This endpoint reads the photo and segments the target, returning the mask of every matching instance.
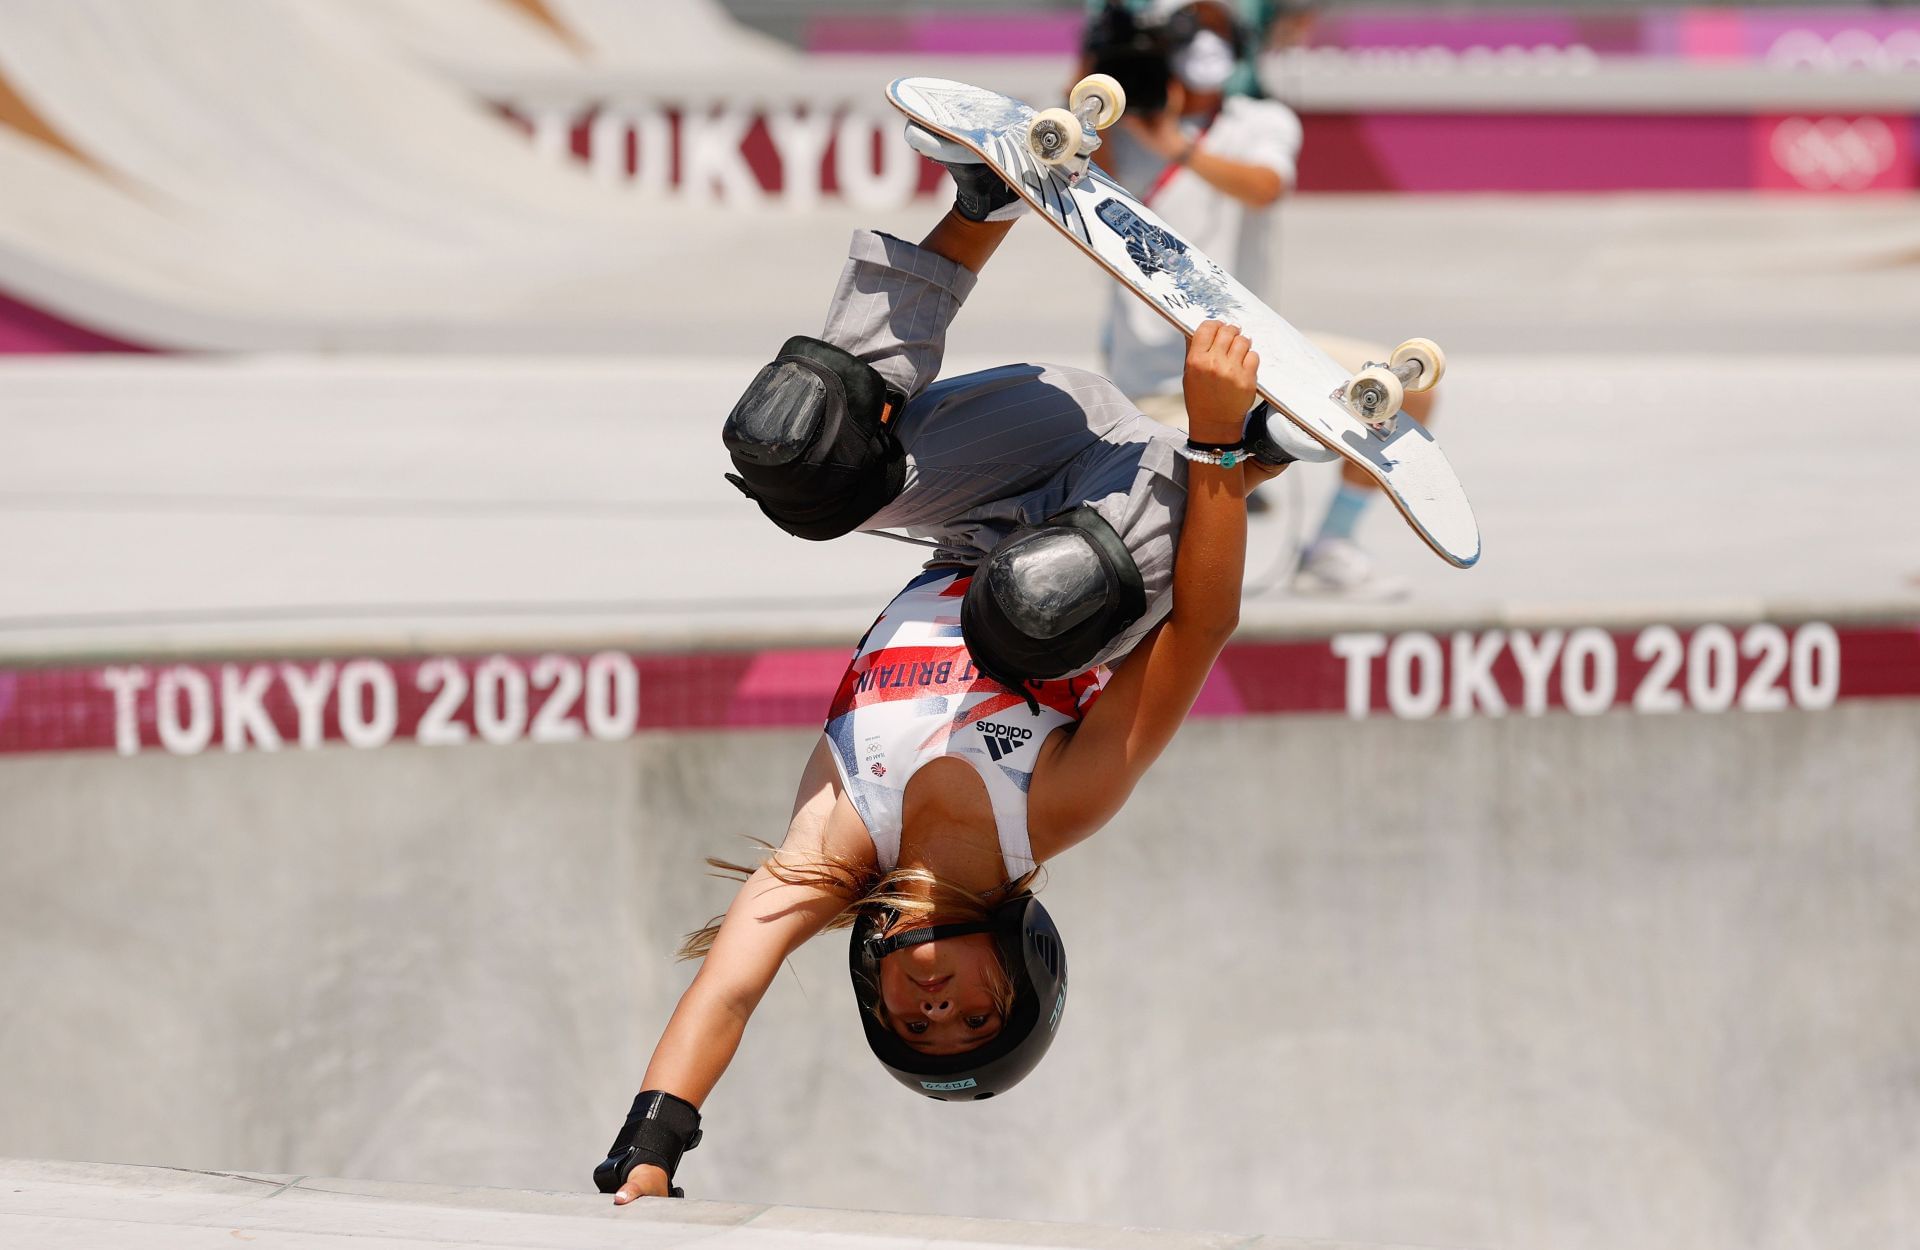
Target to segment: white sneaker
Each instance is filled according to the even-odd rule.
[[[1305,552],[1291,583],[1292,592],[1303,595],[1336,596],[1357,600],[1380,601],[1403,598],[1411,588],[1405,580],[1379,571],[1373,559],[1360,546],[1348,539],[1330,538],[1312,544]]]

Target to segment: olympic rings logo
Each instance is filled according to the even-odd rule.
[[[1898,156],[1898,144],[1893,130],[1880,118],[1790,118],[1778,124],[1771,137],[1770,149],[1773,160],[1801,186],[1814,190],[1860,190],[1868,187],[1891,168]]]
[[[1891,71],[1920,68],[1920,28],[1897,30],[1882,37],[1860,29],[1847,29],[1828,36],[1804,29],[1792,30],[1780,36],[1769,48],[1765,58],[1769,66],[1782,69],[1853,70]]]

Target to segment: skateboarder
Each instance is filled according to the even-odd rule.
[[[911,127],[908,141],[955,171],[957,205],[918,246],[868,230],[855,233],[819,340],[796,336],[752,382],[722,431],[737,471],[731,478],[781,529],[817,541],[853,531],[899,531],[934,548],[928,566],[978,567],[962,609],[966,639],[976,664],[1010,685],[1072,676],[1120,658],[1166,614],[1191,441],[1144,416],[1108,379],[1085,370],[1025,362],[937,381],[948,327],[977,280],[977,274],[1027,205],[964,149]],[[1254,417],[1252,453],[1270,468],[1296,459],[1327,460],[1335,455],[1288,422]]]
[[[1138,11],[1109,3],[1096,16],[1090,30],[1088,67],[1099,65],[1101,40],[1156,47],[1159,57],[1129,56],[1129,95],[1165,102],[1159,109],[1132,108],[1095,157],[1105,170],[1264,299],[1268,295],[1269,243],[1275,236],[1274,206],[1294,187],[1303,131],[1299,118],[1285,104],[1236,90],[1236,82],[1258,87],[1250,72],[1267,23],[1289,40],[1301,39],[1314,10],[1311,2],[1242,6],[1260,11],[1257,20],[1221,0],[1151,0]],[[1355,538],[1359,522],[1379,488],[1358,466],[1345,465],[1336,491],[1314,535],[1306,543],[1292,584],[1296,592],[1364,599],[1391,599],[1407,593],[1406,582],[1381,572]],[[1185,427],[1178,380],[1184,349],[1181,334],[1139,301],[1117,288],[1111,296],[1103,347],[1113,381],[1148,415],[1179,428]],[[1355,340],[1314,333],[1311,340],[1352,373],[1386,356],[1386,349]],[[1431,420],[1433,392],[1407,394],[1404,411],[1424,425]]]
[[[891,1074],[916,1092],[951,1101],[995,1097],[1023,1078],[1049,1047],[1065,1007],[1066,963],[1058,929],[1030,891],[1038,866],[1093,834],[1111,818],[1183,721],[1237,619],[1245,546],[1245,490],[1283,465],[1245,459],[1243,433],[1259,360],[1237,328],[1210,321],[1194,336],[1183,373],[1192,431],[1186,444],[1142,417],[1101,377],[1054,366],[1020,364],[935,383],[946,327],[1010,225],[1015,197],[988,172],[956,166],[957,205],[917,247],[879,234],[856,234],[821,340],[794,340],[749,388],[726,427],[742,486],[777,524],[810,538],[891,525],[932,536],[935,559],[885,609],[860,643],[803,774],[784,843],[746,877],[726,915],[689,938],[682,954],[704,960],[655,1049],[633,1107],[595,1181],[618,1202],[669,1193],[681,1155],[700,1141],[699,1108],[731,1059],[752,1010],[791,951],[825,928],[851,927],[850,968],[867,1043]],[[997,666],[1021,666],[1019,693],[989,675]]]

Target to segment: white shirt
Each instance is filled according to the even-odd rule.
[[[991,802],[1005,870],[1011,880],[1034,868],[1027,822],[1027,794],[1042,743],[1055,728],[1079,721],[1097,698],[1110,673],[1101,667],[1074,678],[1033,684],[1038,713],[1022,697],[977,671],[961,639],[960,607],[972,575],[969,570],[934,569],[919,576],[892,601],[863,638],[837,692],[824,729],[840,779],[873,840],[881,872],[898,867],[906,787],[921,765],[946,755],[966,760],[981,777]]]
[[[1104,136],[1113,147],[1115,178],[1196,247],[1225,268],[1256,295],[1265,300],[1273,209],[1252,207],[1214,187],[1189,168],[1176,168],[1117,126]],[[1128,397],[1180,393],[1186,338],[1145,302],[1117,284],[1112,287],[1104,347],[1108,376]],[[1203,130],[1197,121],[1183,121],[1183,128],[1197,143],[1197,150],[1231,160],[1267,166],[1279,173],[1288,189],[1294,186],[1303,131],[1297,114],[1280,102],[1229,96],[1213,123]]]

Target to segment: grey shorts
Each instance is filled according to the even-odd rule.
[[[1016,364],[933,382],[942,363],[947,329],[977,278],[965,268],[890,236],[857,231],[821,337],[864,359],[910,398],[894,425],[908,456],[903,492],[861,528],[902,532],[935,545],[929,564],[977,565],[1016,527],[1080,504],[1090,504],[1117,531],[1138,566],[1147,592],[1147,612],[1094,661],[1102,664],[1120,657],[1165,616],[1170,605],[1173,559],[1185,502],[1185,462],[1178,453],[1181,435],[1143,416],[1108,380],[1092,372],[1045,364]]]

